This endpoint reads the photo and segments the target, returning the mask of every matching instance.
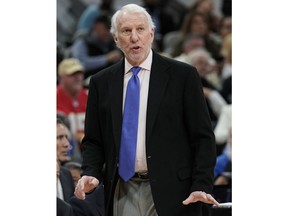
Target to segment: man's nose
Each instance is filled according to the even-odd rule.
[[[67,148],[71,148],[72,147],[68,139],[66,137],[65,140],[63,143],[64,147]]]
[[[137,31],[136,30],[132,30],[131,35],[131,39],[134,43],[135,42],[138,40],[139,36]]]

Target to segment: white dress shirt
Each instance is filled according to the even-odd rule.
[[[61,182],[59,178],[57,178],[57,197],[61,199],[62,200],[64,200],[63,190],[62,187]]]

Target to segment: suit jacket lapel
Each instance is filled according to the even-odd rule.
[[[147,109],[146,132],[147,140],[146,138],[147,142],[148,143],[157,114],[162,100],[161,100],[163,96],[170,76],[168,72],[167,73],[168,66],[166,61],[158,54],[154,52],[153,53],[153,58],[150,77],[149,91],[148,96]]]
[[[112,124],[113,128],[112,128],[114,136],[114,139],[116,147],[116,151],[118,154],[119,150],[121,135],[122,114],[123,93],[123,86],[124,66],[124,61],[120,61],[115,67],[113,67],[112,75],[108,81],[109,94],[111,105]]]

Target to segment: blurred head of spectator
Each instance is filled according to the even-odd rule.
[[[74,184],[76,188],[76,186],[78,181],[81,177],[82,170],[81,168],[81,164],[77,162],[72,161],[65,163],[65,165],[64,166],[69,169],[73,178]]]
[[[213,6],[213,1],[211,0],[198,0],[195,4],[193,8],[195,10],[193,11],[204,13],[204,14],[208,14],[212,13],[214,5]]]
[[[189,63],[195,67],[196,67],[200,77],[204,77],[210,73],[215,69],[216,63],[215,61],[208,52],[204,49],[200,48],[193,51],[188,54]]]
[[[186,36],[183,43],[183,52],[187,54],[196,49],[205,47],[205,42],[201,36],[195,33],[191,33]]]
[[[209,33],[210,29],[208,17],[203,13],[197,12],[193,12],[195,13],[188,13],[186,16],[181,30],[183,35],[186,35],[190,33],[196,33],[202,36],[202,37],[207,35]]]
[[[121,51],[117,48],[115,44],[112,36],[110,32],[110,15],[103,11],[97,15],[89,32],[76,38],[71,47],[71,56],[78,59],[83,66],[85,71],[84,76],[86,82],[86,87],[88,87],[89,80],[88,78],[92,75],[109,66],[120,60],[123,56]]]
[[[180,44],[183,44],[183,41],[186,36],[192,33],[197,34],[202,37],[205,42],[205,48],[210,52],[213,57],[213,58],[219,55],[220,47],[220,40],[216,34],[212,32],[210,28],[210,24],[208,16],[205,14],[200,12],[196,12],[190,11],[192,12],[187,13],[181,29],[180,32]],[[179,55],[179,44],[177,48],[176,46],[171,56],[175,56]]]
[[[191,11],[194,13],[201,13],[206,15],[207,16],[210,30],[214,32],[217,32],[217,26],[218,26],[221,19],[221,15],[215,13],[214,8],[215,6],[213,1],[211,0],[198,0],[192,8]]]
[[[193,52],[195,50],[202,48],[204,49],[205,45],[205,41],[204,40],[201,36],[197,34],[191,33],[192,34],[188,34],[184,39],[182,47],[182,53],[178,56],[173,58],[179,61],[185,62],[186,63],[191,64],[190,60],[189,59],[189,53]]]
[[[224,37],[225,39],[225,36],[231,33],[232,33],[232,17],[230,16],[226,17],[223,17],[219,25],[219,33],[223,39]]]
[[[113,41],[112,35],[110,33],[111,18],[108,15],[104,14],[100,14],[95,20],[91,30],[91,34],[95,37],[100,41],[104,43],[105,43]]]
[[[78,59],[72,58],[66,58],[68,59],[63,59],[60,63],[58,67],[59,83],[65,92],[71,97],[76,97],[81,89],[83,88],[84,75],[84,71],[83,67],[79,61]]]

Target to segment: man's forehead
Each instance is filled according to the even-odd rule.
[[[118,24],[122,26],[125,25],[130,25],[137,23],[137,25],[145,25],[147,24],[147,20],[144,14],[140,13],[132,13],[122,12],[124,13],[119,16]]]

